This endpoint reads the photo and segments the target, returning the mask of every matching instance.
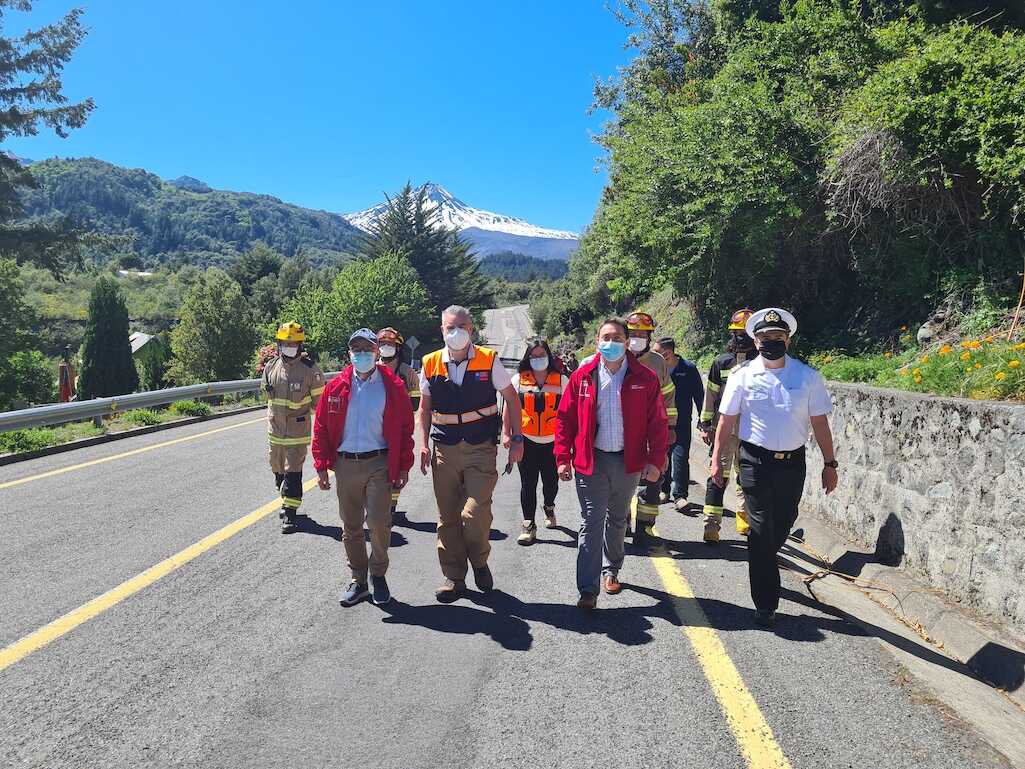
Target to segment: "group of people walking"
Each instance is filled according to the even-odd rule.
[[[333,470],[350,578],[340,602],[349,607],[369,597],[376,604],[388,603],[388,547],[399,496],[415,464],[414,409],[419,414],[420,472],[431,475],[438,509],[437,552],[443,578],[435,597],[446,604],[466,595],[470,571],[476,588],[487,593],[495,586],[489,566],[492,496],[499,477],[498,444],[509,450],[505,472],[518,465],[522,522],[517,542],[527,547],[537,540],[538,482],[545,527],[556,528],[555,503],[560,481],[574,481],[580,512],[576,578],[580,608],[595,609],[600,593],[618,594],[628,532],[638,546],[653,547],[660,541],[653,525],[663,503],[689,513],[689,456],[693,409],[700,410],[697,426],[710,451],[711,467],[704,502],[704,542],[718,544],[725,488],[731,476],[739,480],[745,502],[738,513],[738,533],[747,535],[752,596],[759,624],[772,624],[780,590],[775,556],[792,528],[805,479],[804,451],[809,432],[813,432],[826,461],[822,482],[828,494],[837,484],[836,466],[827,416],[832,404],[819,373],[785,354],[798,324],[784,309],[740,310],[731,317],[728,351],[713,362],[706,389],[694,364],[677,355],[673,338],[654,339],[655,320],[645,312],[602,321],[595,337],[596,353],[569,371],[543,338],[531,339],[516,372],[510,375],[494,350],[473,344],[473,319],[468,309],[452,305],[441,314],[443,348],[426,356],[419,374],[401,359],[402,337],[394,328],[356,330],[349,340],[350,365],[328,383],[303,351],[304,335],[299,324],[284,324],[278,332],[279,354],[262,373],[269,404],[271,466],[282,498],[282,533],[296,530],[302,496],[301,467],[310,445],[320,488],[330,490]]]

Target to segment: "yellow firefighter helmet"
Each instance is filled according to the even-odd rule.
[[[276,340],[280,342],[293,343],[301,343],[305,341],[305,333],[303,327],[299,323],[292,321],[280,325],[275,336]]]

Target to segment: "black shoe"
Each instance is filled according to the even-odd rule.
[[[370,594],[366,583],[361,583],[353,579],[347,587],[339,601],[342,606],[352,606],[367,598]]]
[[[635,546],[647,548],[652,546],[656,543],[656,539],[652,532],[651,527],[654,524],[642,522],[637,522],[635,530],[633,534],[632,541]]]
[[[755,623],[762,627],[773,627],[776,619],[775,611],[758,609],[755,613]]]
[[[473,571],[475,584],[482,593],[487,593],[493,590],[494,584],[493,576],[488,566],[486,565],[480,568],[474,568]]]
[[[295,510],[291,508],[283,508],[280,514],[279,513],[281,524],[281,534],[287,534],[292,533],[298,530],[298,526],[296,520]]]
[[[376,605],[383,605],[388,603],[391,599],[390,591],[384,576],[370,576],[370,584],[372,591],[371,600]]]
[[[454,580],[446,578],[442,585],[436,591],[436,599],[442,603],[451,603],[457,600],[466,593],[466,588],[465,581],[461,580]]]

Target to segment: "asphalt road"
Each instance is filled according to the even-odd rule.
[[[534,334],[529,315],[529,305],[519,305],[502,308],[485,310],[485,328],[483,334],[487,344],[498,350],[500,358],[521,359],[526,349],[526,342]]]
[[[574,534],[579,518],[570,485],[564,484],[557,503],[560,526],[529,548],[517,547],[518,477],[503,478],[496,493],[492,560],[498,591],[442,607],[432,597],[440,578],[434,546],[435,513],[429,480],[417,474],[400,501],[409,521],[394,529],[390,582],[396,600],[384,609],[365,603],[347,610],[336,603],[346,578],[334,492],[308,491],[306,511],[316,523],[300,533],[282,537],[272,513],[0,670],[0,767],[55,767],[619,767],[1001,767],[1006,762],[897,665],[880,640],[819,607],[788,572],[781,621],[774,632],[753,629],[744,548],[727,519],[725,540],[718,549],[701,545],[699,520],[665,509],[658,526],[669,545],[665,560],[630,551],[623,573],[624,593],[600,598],[598,612],[585,614],[574,607]],[[0,648],[6,647],[275,499],[261,421],[247,415],[0,468]],[[688,583],[698,600],[671,596],[670,572]],[[744,734],[736,720],[755,713],[768,728]],[[733,689],[718,677],[733,669],[743,682]],[[118,456],[67,472],[61,469]]]

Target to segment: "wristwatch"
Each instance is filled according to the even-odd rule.
[[[836,459],[832,459],[834,460],[824,462],[824,466],[829,468],[836,469],[840,466]]]

